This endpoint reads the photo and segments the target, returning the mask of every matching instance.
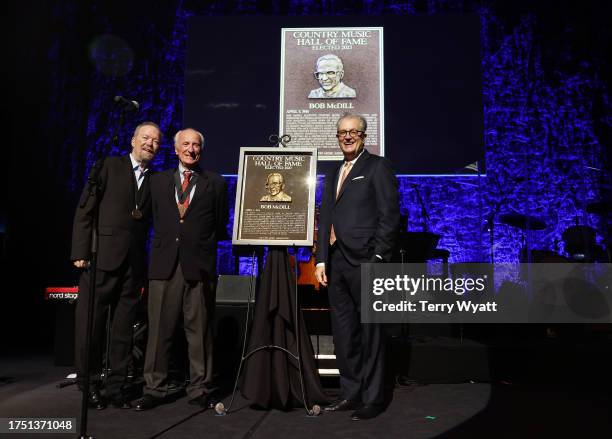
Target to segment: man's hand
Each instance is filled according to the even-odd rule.
[[[326,287],[327,287],[327,281],[328,283],[327,277],[325,271],[325,267],[324,265],[320,265],[315,268],[315,276],[318,282],[322,285]]]
[[[73,261],[74,266],[78,268],[87,268],[89,265],[89,261],[80,259],[82,260],[77,260]]]

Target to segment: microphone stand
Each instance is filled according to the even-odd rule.
[[[488,232],[489,236],[489,243],[490,247],[489,250],[490,262],[494,264],[494,218],[497,214],[501,206],[501,203],[496,203],[495,208],[487,216],[485,223],[484,229]]]
[[[413,187],[415,190],[417,201],[419,204],[421,208],[421,213],[423,220],[423,231],[428,233],[429,229],[430,218],[429,216],[424,202],[422,198],[419,190],[418,185],[414,184]]]
[[[507,195],[504,195],[499,201],[495,202],[495,205],[492,211],[490,211],[486,218],[484,225],[483,230],[488,232],[489,236],[489,251],[490,263],[493,264],[494,262],[495,251],[494,250],[494,220],[495,216],[499,213],[501,206],[506,204],[508,197]],[[498,188],[498,192],[503,193],[499,187]]]
[[[93,166],[87,181],[87,191],[88,196],[83,196],[80,201],[79,208],[84,208],[89,198],[93,197],[94,201],[94,206],[92,214],[91,249],[90,263],[88,268],[89,272],[89,282],[87,320],[87,327],[84,348],[87,353],[85,357],[83,366],[84,370],[84,382],[82,387],[81,416],[79,428],[79,439],[95,439],[87,434],[88,408],[88,403],[90,383],[90,376],[91,340],[93,328],[93,318],[95,306],[96,274],[97,270],[98,236],[99,208],[100,200],[97,195],[100,189],[100,183],[99,179],[107,154],[103,154],[101,158],[95,162]],[[124,123],[126,109],[124,108],[120,111],[119,121],[115,128],[114,134],[112,138],[111,145],[118,147],[118,137]]]

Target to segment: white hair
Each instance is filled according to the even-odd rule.
[[[315,65],[315,70],[318,69],[318,66],[320,62],[325,61],[335,61],[339,66],[339,71],[344,71],[343,63],[341,59],[337,56],[333,54],[327,54],[318,58]]]
[[[359,114],[346,113],[341,116],[337,122],[337,130],[344,119],[358,119],[360,122],[360,130],[365,132],[367,129],[367,122],[366,120],[363,116]]]
[[[191,130],[195,132],[199,136],[200,140],[201,147],[203,148],[204,146],[204,138],[203,134],[199,131],[192,128],[185,128],[181,130],[180,130],[175,134],[174,139],[174,145],[177,146],[178,142],[178,138],[180,134],[187,130]]]

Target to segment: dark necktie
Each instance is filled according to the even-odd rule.
[[[181,218],[183,217],[189,205],[190,197],[190,193],[186,193],[182,204],[179,199],[178,207]],[[188,170],[183,171],[184,177],[181,187],[181,193],[185,193],[189,184],[192,172]]]
[[[136,165],[134,168],[135,175],[136,181],[136,191],[140,190],[141,182],[145,175],[144,169],[139,166],[141,165]]]

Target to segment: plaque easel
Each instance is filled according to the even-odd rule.
[[[316,416],[320,414],[321,410],[320,406],[315,404],[310,408],[307,401],[302,364],[301,351],[300,314],[298,288],[298,278],[297,245],[287,246],[270,246],[265,264],[272,263],[279,258],[273,256],[281,257],[283,261],[289,257],[288,252],[290,246],[294,250],[295,260],[293,274],[287,260],[285,265],[287,268],[286,273],[287,279],[291,279],[294,290],[293,329],[296,339],[296,353],[283,346],[272,344],[266,344],[253,347],[247,353],[247,343],[251,332],[249,328],[252,323],[250,309],[254,294],[254,286],[253,282],[257,247],[254,247],[251,258],[251,278],[244,329],[241,357],[229,405],[226,409],[223,403],[218,403],[215,407],[216,414],[226,415],[231,413],[241,375],[245,369],[244,364],[253,354],[262,351],[280,350],[296,361],[303,404],[308,416]],[[268,139],[278,147],[284,147],[292,138],[288,135],[273,135]],[[268,284],[262,278],[260,285]],[[271,291],[262,291],[263,295]]]

